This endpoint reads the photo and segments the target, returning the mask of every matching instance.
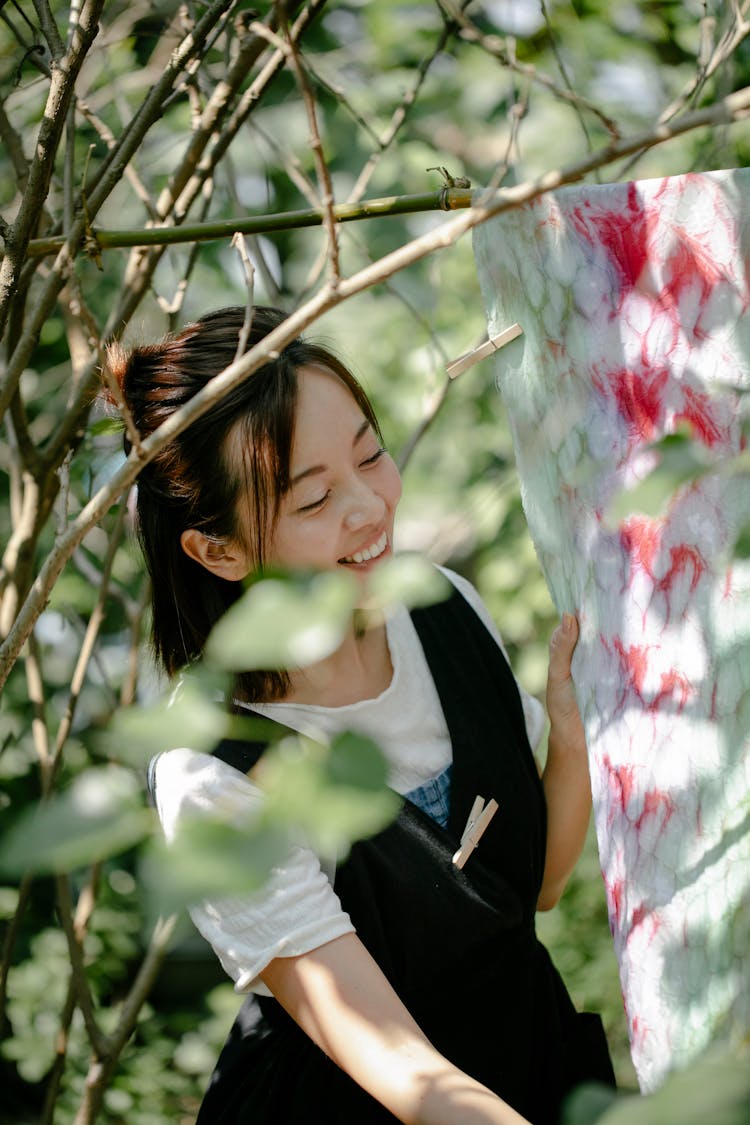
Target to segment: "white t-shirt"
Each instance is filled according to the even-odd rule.
[[[212,946],[238,991],[269,992],[257,976],[275,956],[297,956],[355,929],[332,887],[334,869],[325,869],[310,848],[292,847],[283,863],[273,868],[265,887],[255,892],[202,902],[189,910],[194,924]],[[451,762],[450,739],[441,704],[409,612],[401,606],[385,623],[393,671],[391,683],[378,697],[338,707],[288,703],[252,704],[252,709],[307,735],[330,737],[350,728],[376,739],[388,762],[390,786],[403,795],[442,772]],[[258,787],[240,772],[213,756],[181,748],[160,755],[155,768],[156,804],[166,838],[171,842],[185,819],[219,810],[235,825],[252,820],[264,799]],[[502,640],[487,610],[473,586],[453,571],[443,571],[476,611],[502,649]],[[520,689],[530,744],[537,747],[544,725],[544,712],[538,701]]]

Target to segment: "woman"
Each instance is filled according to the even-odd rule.
[[[308,848],[293,848],[260,893],[203,903],[190,912],[240,990],[250,993],[222,1053],[198,1118],[199,1122],[484,1123],[554,1122],[566,1091],[585,1077],[612,1081],[608,1055],[596,1017],[578,1017],[534,930],[534,911],[554,906],[581,850],[590,808],[584,737],[569,675],[578,624],[568,615],[552,639],[547,701],[551,724],[547,765],[540,780],[529,745],[527,723],[536,740],[540,721],[533,701],[520,695],[487,612],[470,584],[447,571],[454,592],[446,602],[348,631],[337,652],[309,667],[237,676],[234,705],[306,733],[355,729],[376,737],[388,758],[391,785],[406,797],[402,812],[387,830],[355,845],[346,862],[327,872]],[[327,350],[298,338],[169,445],[145,468],[139,482],[138,527],[153,584],[153,638],[157,656],[170,675],[200,657],[211,626],[241,592],[243,578],[265,566],[346,571],[362,582],[390,555],[401,484],[366,396],[349,371]],[[234,359],[245,313],[238,308],[213,313],[159,344],[111,354],[111,363],[137,427],[144,437]],[[156,803],[168,838],[174,838],[182,819],[219,806],[231,816],[251,815],[263,797],[249,776],[265,747],[223,742],[210,757],[181,748],[160,756],[152,770]],[[476,795],[496,798],[500,807],[463,870],[451,862]],[[255,308],[248,348],[284,320],[277,310]]]

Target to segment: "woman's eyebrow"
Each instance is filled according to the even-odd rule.
[[[309,467],[296,474],[290,481],[290,488],[293,487],[302,480],[308,477],[325,471],[326,466],[322,464]],[[365,417],[355,434],[352,444],[352,448],[355,448],[359,442],[371,428],[371,423]]]

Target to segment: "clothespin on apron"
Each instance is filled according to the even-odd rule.
[[[492,337],[476,348],[460,356],[446,367],[449,378],[453,379],[467,369],[518,337],[523,331],[519,324],[514,323],[498,334]]]
[[[493,798],[485,805],[483,797],[477,796],[473,804],[461,839],[460,846],[454,855],[452,861],[458,868],[462,869],[472,852],[477,846],[481,837],[498,809],[498,804]]]

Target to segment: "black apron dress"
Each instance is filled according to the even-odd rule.
[[[543,875],[547,819],[543,791],[529,743],[518,688],[501,650],[467,601],[456,590],[447,601],[411,614],[441,701],[453,747],[449,824],[446,830],[406,799],[397,820],[376,836],[356,843],[336,874],[335,889],[361,940],[434,1046],[462,1070],[487,1085],[535,1125],[555,1125],[564,1095],[582,1080],[615,1083],[600,1017],[577,1013],[547,953],[534,934],[535,907]],[[380,1125],[397,1120],[323,1054],[273,998],[250,996],[243,1005],[214,1070],[195,1125],[310,1125]],[[476,795],[498,800],[499,808],[462,871],[451,863]],[[245,773],[254,766],[264,746],[226,740],[214,753]]]

